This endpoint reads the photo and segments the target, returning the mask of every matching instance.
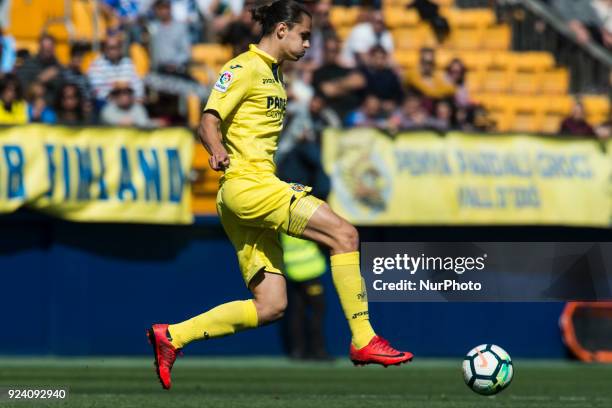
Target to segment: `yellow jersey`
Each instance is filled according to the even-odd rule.
[[[215,110],[221,118],[221,129],[224,145],[227,149],[230,160],[229,168],[225,172],[225,178],[252,173],[275,173],[275,166],[273,157],[277,147],[278,138],[281,131],[287,102],[287,97],[278,63],[275,58],[251,44],[248,51],[237,56],[225,64],[221,71],[219,78],[213,87],[204,111]]]

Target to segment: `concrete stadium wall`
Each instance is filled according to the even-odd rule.
[[[2,325],[0,340],[0,355],[138,355],[149,353],[144,331],[152,322],[175,322],[199,313],[221,302],[249,297],[239,273],[233,249],[215,218],[199,219],[195,226],[169,226],[90,224],[71,223],[22,212],[0,218],[0,289],[0,314]],[[554,358],[567,356],[560,338],[558,320],[563,303],[372,303],[371,314],[376,329],[395,344],[412,351],[419,356],[459,356],[478,343],[492,342],[500,344],[514,356]],[[360,231],[364,240],[448,241],[459,240],[556,240],[560,235],[558,229],[484,228],[365,228]],[[283,353],[282,324],[276,324],[229,338],[194,344],[187,349],[187,354],[218,355],[278,355]],[[328,303],[326,322],[328,350],[335,355],[346,355],[349,342],[349,332],[328,274],[325,278]],[[567,240],[604,240],[606,232],[594,230],[563,230]]]

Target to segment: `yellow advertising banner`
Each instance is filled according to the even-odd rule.
[[[40,125],[0,128],[0,213],[12,212],[21,207],[28,207],[65,219],[87,222],[118,222],[184,224],[192,222],[190,183],[186,179],[191,168],[193,153],[193,138],[190,132],[184,129],[142,130],[127,128],[69,128]]]
[[[366,225],[402,225],[410,224],[433,225],[554,225],[608,227],[611,213],[609,189],[612,163],[597,141],[585,140],[565,140],[524,135],[474,135],[452,132],[444,136],[427,132],[403,133],[392,137],[375,129],[329,130],[324,134],[323,159],[326,170],[332,178],[332,193],[329,200],[332,207],[343,216],[357,224]]]

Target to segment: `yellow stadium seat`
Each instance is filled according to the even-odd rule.
[[[396,50],[394,53],[394,58],[398,65],[404,69],[409,69],[413,68],[417,66],[419,61],[419,55],[418,51],[410,50]]]
[[[482,89],[485,73],[484,71],[467,71],[466,75],[465,84],[470,95],[471,94],[476,93],[481,91]]]
[[[148,54],[145,48],[141,44],[137,43],[130,44],[129,52],[130,56],[133,61],[137,75],[141,78],[145,76],[149,73],[150,67],[150,62]]]
[[[436,48],[436,67],[439,69],[445,69],[452,60],[453,58],[457,57],[457,51],[451,50],[444,48]]]
[[[543,133],[553,134],[558,133],[562,121],[570,114],[573,104],[572,99],[568,96],[544,96],[539,99],[541,105],[540,108],[540,121],[539,130]]]
[[[569,71],[565,68],[559,68],[551,70],[545,71],[542,75],[541,83],[540,92],[544,94],[567,94],[569,86]]]
[[[105,21],[101,16],[97,19],[97,33],[94,24],[94,7],[93,0],[72,0],[72,16],[75,32],[75,40],[92,41],[96,35],[101,39],[105,38],[107,29]]]
[[[37,39],[21,39],[17,38],[16,41],[16,49],[19,50],[26,50],[32,55],[36,54],[38,52],[39,44]]]
[[[19,40],[28,39],[37,39],[42,31],[45,23],[45,16],[43,11],[47,0],[12,0],[9,12],[9,25],[7,31],[14,37]]]
[[[554,61],[551,55],[547,53],[535,52],[520,53],[515,55],[514,68],[511,78],[511,89],[513,93],[533,94],[540,91],[543,73],[554,65]]]
[[[511,102],[512,98],[504,94],[491,94],[486,93],[482,94],[475,94],[473,97],[474,101],[483,105],[487,111],[489,116],[495,123],[496,130],[502,132],[511,130],[514,117],[514,113],[513,106]]]
[[[98,53],[91,51],[85,53],[81,66],[82,71],[87,73],[91,64],[99,55]]]
[[[509,104],[512,110],[512,120],[510,130],[516,132],[539,132],[540,128],[540,118],[541,114],[539,101],[535,98],[531,97],[520,97],[510,101]]]
[[[482,49],[501,51],[510,49],[511,39],[511,28],[507,25],[503,24],[501,25],[497,25],[485,28],[481,45]]]
[[[392,33],[394,39],[395,47],[398,49],[419,49],[423,47],[434,47],[437,43],[434,35],[429,26],[424,24],[421,24],[412,28],[396,29]]]
[[[516,59],[515,54],[508,52],[503,52],[495,54],[486,72],[483,82],[483,91],[488,92],[507,92],[510,87]]]
[[[610,118],[610,101],[607,96],[597,95],[584,95],[581,99],[585,108],[587,119],[588,122],[593,125],[598,125]]]
[[[193,129],[196,129],[200,122],[202,109],[202,104],[198,96],[194,94],[190,94],[187,98],[187,114],[188,126]]]
[[[201,63],[214,66],[222,64],[231,58],[232,52],[231,48],[216,44],[197,44],[192,47],[192,60],[196,63]]]
[[[69,33],[67,28],[65,24],[60,22],[49,24],[45,26],[45,32],[51,35],[58,41],[69,41]]]
[[[385,23],[390,30],[397,28],[403,28],[410,27],[418,25],[420,19],[416,10],[412,9],[408,9],[401,7],[389,7],[383,8],[383,14]]]
[[[477,26],[473,27],[456,27],[451,30],[449,37],[444,44],[454,49],[463,50],[475,50],[479,48],[483,39],[484,30],[480,27]]]
[[[337,29],[340,27],[348,26],[352,26],[356,24],[361,10],[359,7],[355,7],[333,6],[330,10],[330,16],[329,16],[331,24]]]
[[[482,9],[449,9],[444,12],[452,31],[458,28],[485,28],[495,24],[495,14],[489,9],[484,8]]]
[[[484,71],[488,69],[492,65],[493,61],[493,53],[489,52],[481,51],[458,51],[457,56],[466,66],[470,71]]]
[[[57,42],[55,48],[57,57],[60,63],[64,64],[64,65],[68,63],[70,59],[70,44],[66,42]]]

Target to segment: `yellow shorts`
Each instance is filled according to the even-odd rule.
[[[226,179],[222,183],[217,196],[217,208],[223,227],[236,250],[241,271],[247,286],[252,278],[262,269],[269,272],[282,274],[283,264],[283,255],[279,237],[280,232],[295,236],[300,236],[314,213],[323,202],[309,194],[311,188],[295,183],[285,183],[272,174],[258,173],[243,175]]]

